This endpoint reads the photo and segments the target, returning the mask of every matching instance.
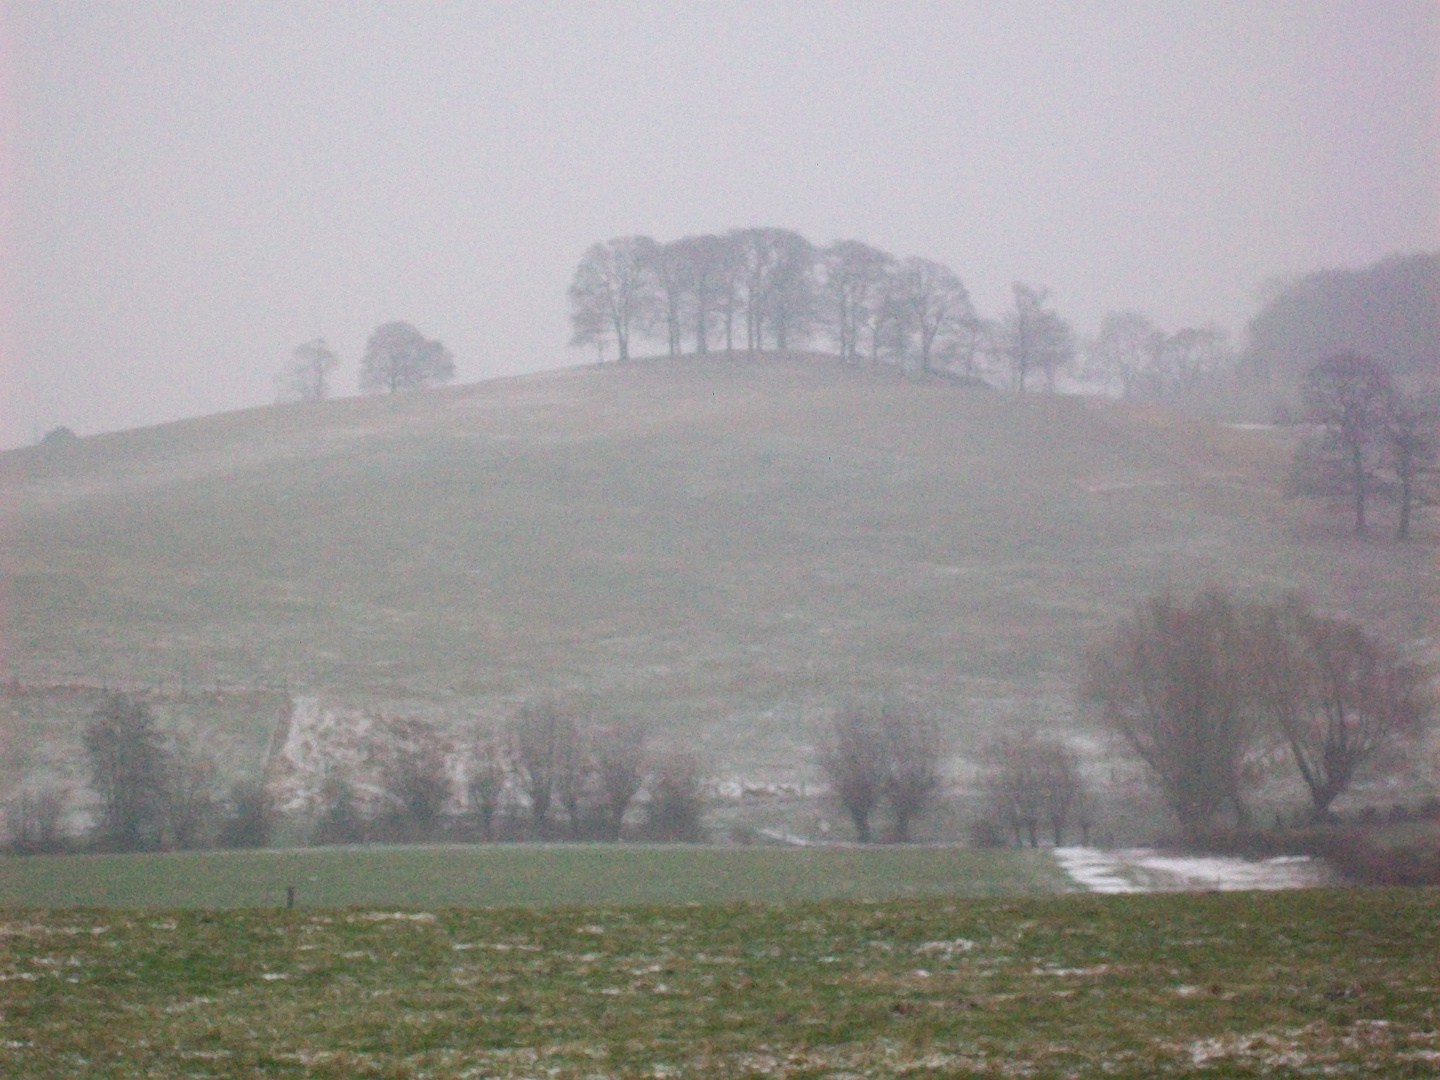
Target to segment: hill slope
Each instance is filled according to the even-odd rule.
[[[520,698],[548,689],[580,694],[600,715],[639,714],[723,757],[778,764],[809,739],[824,708],[851,693],[901,687],[953,713],[961,728],[1003,713],[1066,714],[1079,656],[1090,637],[1154,589],[1222,583],[1250,593],[1297,587],[1404,640],[1435,639],[1440,609],[1433,532],[1407,547],[1355,544],[1321,514],[1277,497],[1288,450],[1280,434],[1199,426],[1105,402],[999,393],[842,370],[818,358],[631,362],[413,395],[260,409],[0,455],[0,507],[3,511],[4,678],[28,682],[299,687],[371,707],[420,706],[503,718]]]

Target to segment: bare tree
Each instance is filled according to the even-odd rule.
[[[446,768],[450,745],[433,723],[414,717],[388,717],[377,722],[371,730],[368,752],[377,769],[387,806],[384,822],[392,838],[402,840],[427,840],[437,835],[441,813],[451,794],[451,782]]]
[[[890,269],[896,261],[889,254],[857,241],[839,241],[824,249],[820,256],[824,272],[824,297],[829,309],[827,322],[833,334],[840,360],[846,364],[859,361],[862,331],[870,329]]]
[[[25,788],[9,800],[6,806],[10,850],[18,854],[45,854],[62,852],[69,846],[64,824],[65,815],[71,796],[70,786],[59,783],[50,783]]]
[[[90,760],[92,785],[101,800],[97,841],[103,849],[122,851],[158,850],[167,840],[169,797],[167,786],[169,759],[149,706],[139,699],[125,694],[111,694],[95,714],[85,732],[85,748]]]
[[[1413,506],[1417,503],[1432,503],[1440,500],[1432,489],[1421,482],[1426,478],[1436,476],[1436,462],[1440,455],[1440,401],[1432,397],[1428,400],[1397,391],[1391,395],[1386,414],[1384,447],[1381,462],[1388,466],[1394,478],[1399,504],[1395,538],[1403,541],[1409,537]]]
[[[821,766],[829,778],[836,798],[853,823],[857,839],[864,844],[872,840],[871,819],[884,796],[888,765],[885,732],[879,709],[851,702],[836,711],[829,734],[820,747],[819,758]]]
[[[975,319],[975,313],[967,293],[958,276],[944,264],[917,257],[909,257],[902,261],[894,274],[892,297],[904,315],[904,326],[920,361],[921,370],[928,374],[932,369],[932,360],[938,347],[957,338]]]
[[[655,290],[657,310],[656,325],[663,323],[666,329],[667,355],[674,358],[683,352],[682,331],[682,320],[687,291],[686,253],[680,241],[657,245],[648,250],[647,272]]]
[[[604,363],[607,349],[610,343],[610,325],[603,310],[597,305],[575,303],[576,298],[572,295],[572,307],[571,316],[572,336],[569,344],[573,347],[589,345],[595,347],[597,363]]]
[[[325,399],[328,395],[330,374],[339,365],[339,358],[321,337],[294,347],[290,361],[277,378],[277,398],[281,401],[317,401]]]
[[[819,750],[819,763],[830,779],[835,798],[851,819],[860,842],[869,843],[874,836],[873,816],[882,803],[890,809],[892,842],[908,842],[914,821],[924,814],[938,788],[941,745],[938,726],[928,714],[909,703],[892,700],[847,703],[833,715],[831,729]]]
[[[1119,384],[1122,398],[1131,398],[1146,376],[1155,369],[1166,337],[1143,313],[1133,311],[1108,313],[1102,321],[1099,331],[1089,347],[1087,373],[1090,377]]]
[[[1016,282],[1013,287],[1015,307],[1002,321],[999,334],[999,350],[1010,366],[1015,390],[1024,394],[1028,376],[1035,372],[1042,373],[1053,387],[1054,374],[1071,362],[1074,354],[1073,336],[1069,324],[1046,306],[1049,295],[1047,290]]]
[[[1009,832],[1016,847],[1023,846],[1027,839],[1032,847],[1038,846],[1043,812],[1043,794],[1039,780],[1033,735],[1028,733],[1020,735],[1002,735],[991,742],[984,752],[985,773],[983,787],[988,813],[999,827]]]
[[[176,735],[166,757],[166,805],[171,840],[176,848],[187,850],[208,846],[217,827],[218,811],[216,793],[217,771],[214,759],[199,749],[191,739]]]
[[[892,267],[880,283],[869,315],[868,336],[870,364],[876,368],[887,355],[902,367],[905,363],[913,335],[912,314],[909,306],[905,301],[898,275]]]
[[[413,390],[436,383],[444,383],[453,378],[455,370],[452,355],[442,343],[426,339],[416,328],[406,322],[390,322],[378,327],[369,338],[361,364],[359,385],[362,392]]]
[[[671,245],[679,264],[678,273],[683,288],[681,317],[682,329],[687,326],[693,335],[696,355],[706,355],[709,350],[709,332],[719,318],[726,325],[727,345],[730,332],[727,315],[733,315],[735,249],[727,239],[711,234],[684,237]]]
[[[784,350],[806,334],[813,313],[815,252],[809,241],[789,230],[774,228],[750,228],[732,234],[743,268],[744,294],[748,352],[763,351],[767,331],[778,350]]]
[[[1199,328],[1183,328],[1170,335],[1163,337],[1152,369],[1162,395],[1184,393],[1193,389],[1202,380],[1223,370],[1234,362],[1224,332],[1212,327]]]
[[[309,842],[316,846],[363,843],[368,837],[368,825],[361,811],[353,785],[342,773],[333,768],[327,771],[319,792],[319,811]]]
[[[594,800],[597,776],[587,730],[577,727],[572,737],[560,746],[555,787],[556,797],[565,811],[569,837],[573,840],[580,839],[584,831],[587,806]]]
[[[1041,739],[1039,749],[1040,765],[1039,772],[1042,789],[1045,793],[1043,817],[1051,832],[1053,844],[1058,847],[1063,844],[1066,831],[1072,818],[1080,818],[1083,833],[1088,833],[1088,823],[1085,819],[1089,796],[1081,774],[1077,755],[1069,745],[1056,739]]]
[[[744,251],[738,233],[732,232],[718,238],[721,245],[715,281],[715,297],[717,317],[722,325],[726,352],[731,354],[735,349],[734,333],[735,318],[743,310],[747,275],[747,268]]]
[[[1076,755],[1070,747],[1057,739],[1039,737],[1031,730],[1015,735],[1003,735],[992,743],[986,753],[988,767],[985,786],[991,811],[1002,826],[1010,830],[1018,847],[1027,838],[1032,847],[1038,846],[1041,829],[1048,828],[1055,846],[1061,846],[1069,822],[1078,812],[1086,795]]]
[[[694,756],[682,753],[673,753],[663,757],[656,763],[649,780],[645,834],[652,840],[698,842],[704,838],[701,817],[704,805],[699,762]]]
[[[1191,839],[1228,805],[1241,825],[1249,819],[1242,797],[1243,766],[1257,728],[1246,685],[1248,654],[1243,615],[1228,595],[1210,590],[1188,606],[1167,593],[1151,598],[1094,649],[1088,657],[1082,693],[1099,711],[1100,718],[1149,767],[1182,828]]]
[[[1258,702],[1283,735],[1311,795],[1315,821],[1325,820],[1335,799],[1348,788],[1362,768],[1388,746],[1415,736],[1432,708],[1420,671],[1364,632],[1356,622],[1319,616],[1303,600],[1294,596],[1256,612],[1256,636],[1252,646],[1253,678]]]
[[[1326,434],[1322,449],[1334,449],[1344,460],[1347,466],[1341,474],[1346,492],[1353,500],[1356,535],[1366,533],[1366,500],[1373,487],[1376,458],[1384,437],[1386,416],[1394,390],[1388,373],[1371,358],[1345,352],[1325,359],[1307,374],[1303,387],[1308,421],[1323,427]]]
[[[541,838],[547,835],[549,810],[565,763],[566,749],[576,741],[578,733],[574,718],[558,702],[542,700],[525,703],[511,729],[516,777],[529,802],[532,834]]]
[[[645,746],[648,736],[647,728],[639,722],[630,722],[600,729],[594,734],[594,760],[598,783],[603,837],[610,840],[619,840],[625,815],[643,783],[645,774]]]
[[[613,336],[619,361],[629,360],[632,335],[647,326],[655,307],[654,285],[648,269],[655,257],[657,243],[648,236],[628,236],[593,245],[582,257],[568,291],[573,331],[572,345],[594,345],[602,349],[607,334]]]
[[[889,702],[883,708],[880,719],[885,742],[886,764],[884,791],[892,816],[892,840],[897,843],[908,843],[913,823],[928,809],[939,786],[940,735],[938,726],[932,717],[917,707],[904,703]]]
[[[767,300],[768,320],[777,350],[782,351],[801,344],[809,332],[814,313],[816,252],[809,241],[789,230],[774,230],[773,242],[776,258],[770,277]]]
[[[476,738],[472,751],[467,787],[469,805],[478,825],[481,839],[488,841],[495,839],[495,821],[505,789],[507,776],[507,764],[503,743],[491,733],[481,733]]]
[[[228,797],[229,811],[221,825],[217,839],[217,845],[226,848],[262,848],[269,844],[275,821],[275,810],[268,792],[262,784],[242,778],[233,784]]]

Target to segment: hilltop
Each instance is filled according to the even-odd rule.
[[[279,698],[298,691],[369,709],[413,709],[505,719],[523,698],[551,690],[574,696],[600,716],[639,715],[720,765],[771,774],[803,765],[822,716],[845,696],[892,687],[915,695],[952,716],[958,742],[999,716],[1068,720],[1079,659],[1092,637],[1153,590],[1220,583],[1254,596],[1296,587],[1405,644],[1435,642],[1440,615],[1433,522],[1410,545],[1358,544],[1320,508],[1284,500],[1279,492],[1291,448],[1285,431],[1212,426],[1113,401],[1000,392],[840,367],[831,357],[707,357],[588,367],[420,393],[262,408],[2,454],[4,670],[16,760],[66,711],[34,697],[36,686],[222,688],[257,701],[234,744],[259,755]]]

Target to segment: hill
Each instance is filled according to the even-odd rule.
[[[958,745],[999,716],[1067,720],[1079,658],[1090,639],[1151,591],[1219,583],[1256,595],[1296,587],[1404,642],[1434,642],[1440,615],[1433,524],[1411,545],[1355,544],[1341,520],[1278,495],[1290,448],[1284,432],[1217,427],[1108,401],[997,392],[841,368],[823,357],[711,358],[601,366],[414,394],[263,408],[0,454],[5,704],[12,769],[74,759],[54,746],[100,686],[150,686],[244,761],[258,758],[284,695],[301,691],[357,707],[505,719],[522,699],[548,690],[574,695],[600,716],[645,716],[666,737],[698,746],[716,771],[793,778],[828,708],[850,695],[894,687],[952,716]]]

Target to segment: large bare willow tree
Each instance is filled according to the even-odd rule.
[[[1420,670],[1366,633],[1356,622],[1317,615],[1297,596],[1257,611],[1252,684],[1260,707],[1282,735],[1311,796],[1314,820],[1325,821],[1336,798],[1347,790],[1363,768],[1389,747],[1418,733],[1431,707]]]
[[[1258,723],[1246,687],[1248,657],[1244,614],[1227,594],[1211,590],[1187,605],[1168,593],[1149,599],[1089,654],[1082,691],[1107,726],[1149,767],[1187,838],[1193,839],[1227,809],[1241,826],[1249,819],[1242,795],[1243,765]]]
[[[850,817],[860,842],[869,842],[873,837],[872,817],[882,803],[888,805],[891,817],[891,838],[898,843],[908,842],[914,822],[928,809],[940,784],[940,761],[943,748],[939,725],[929,713],[905,701],[849,703],[835,713],[830,733],[820,748],[820,763],[829,778],[835,798]]]

